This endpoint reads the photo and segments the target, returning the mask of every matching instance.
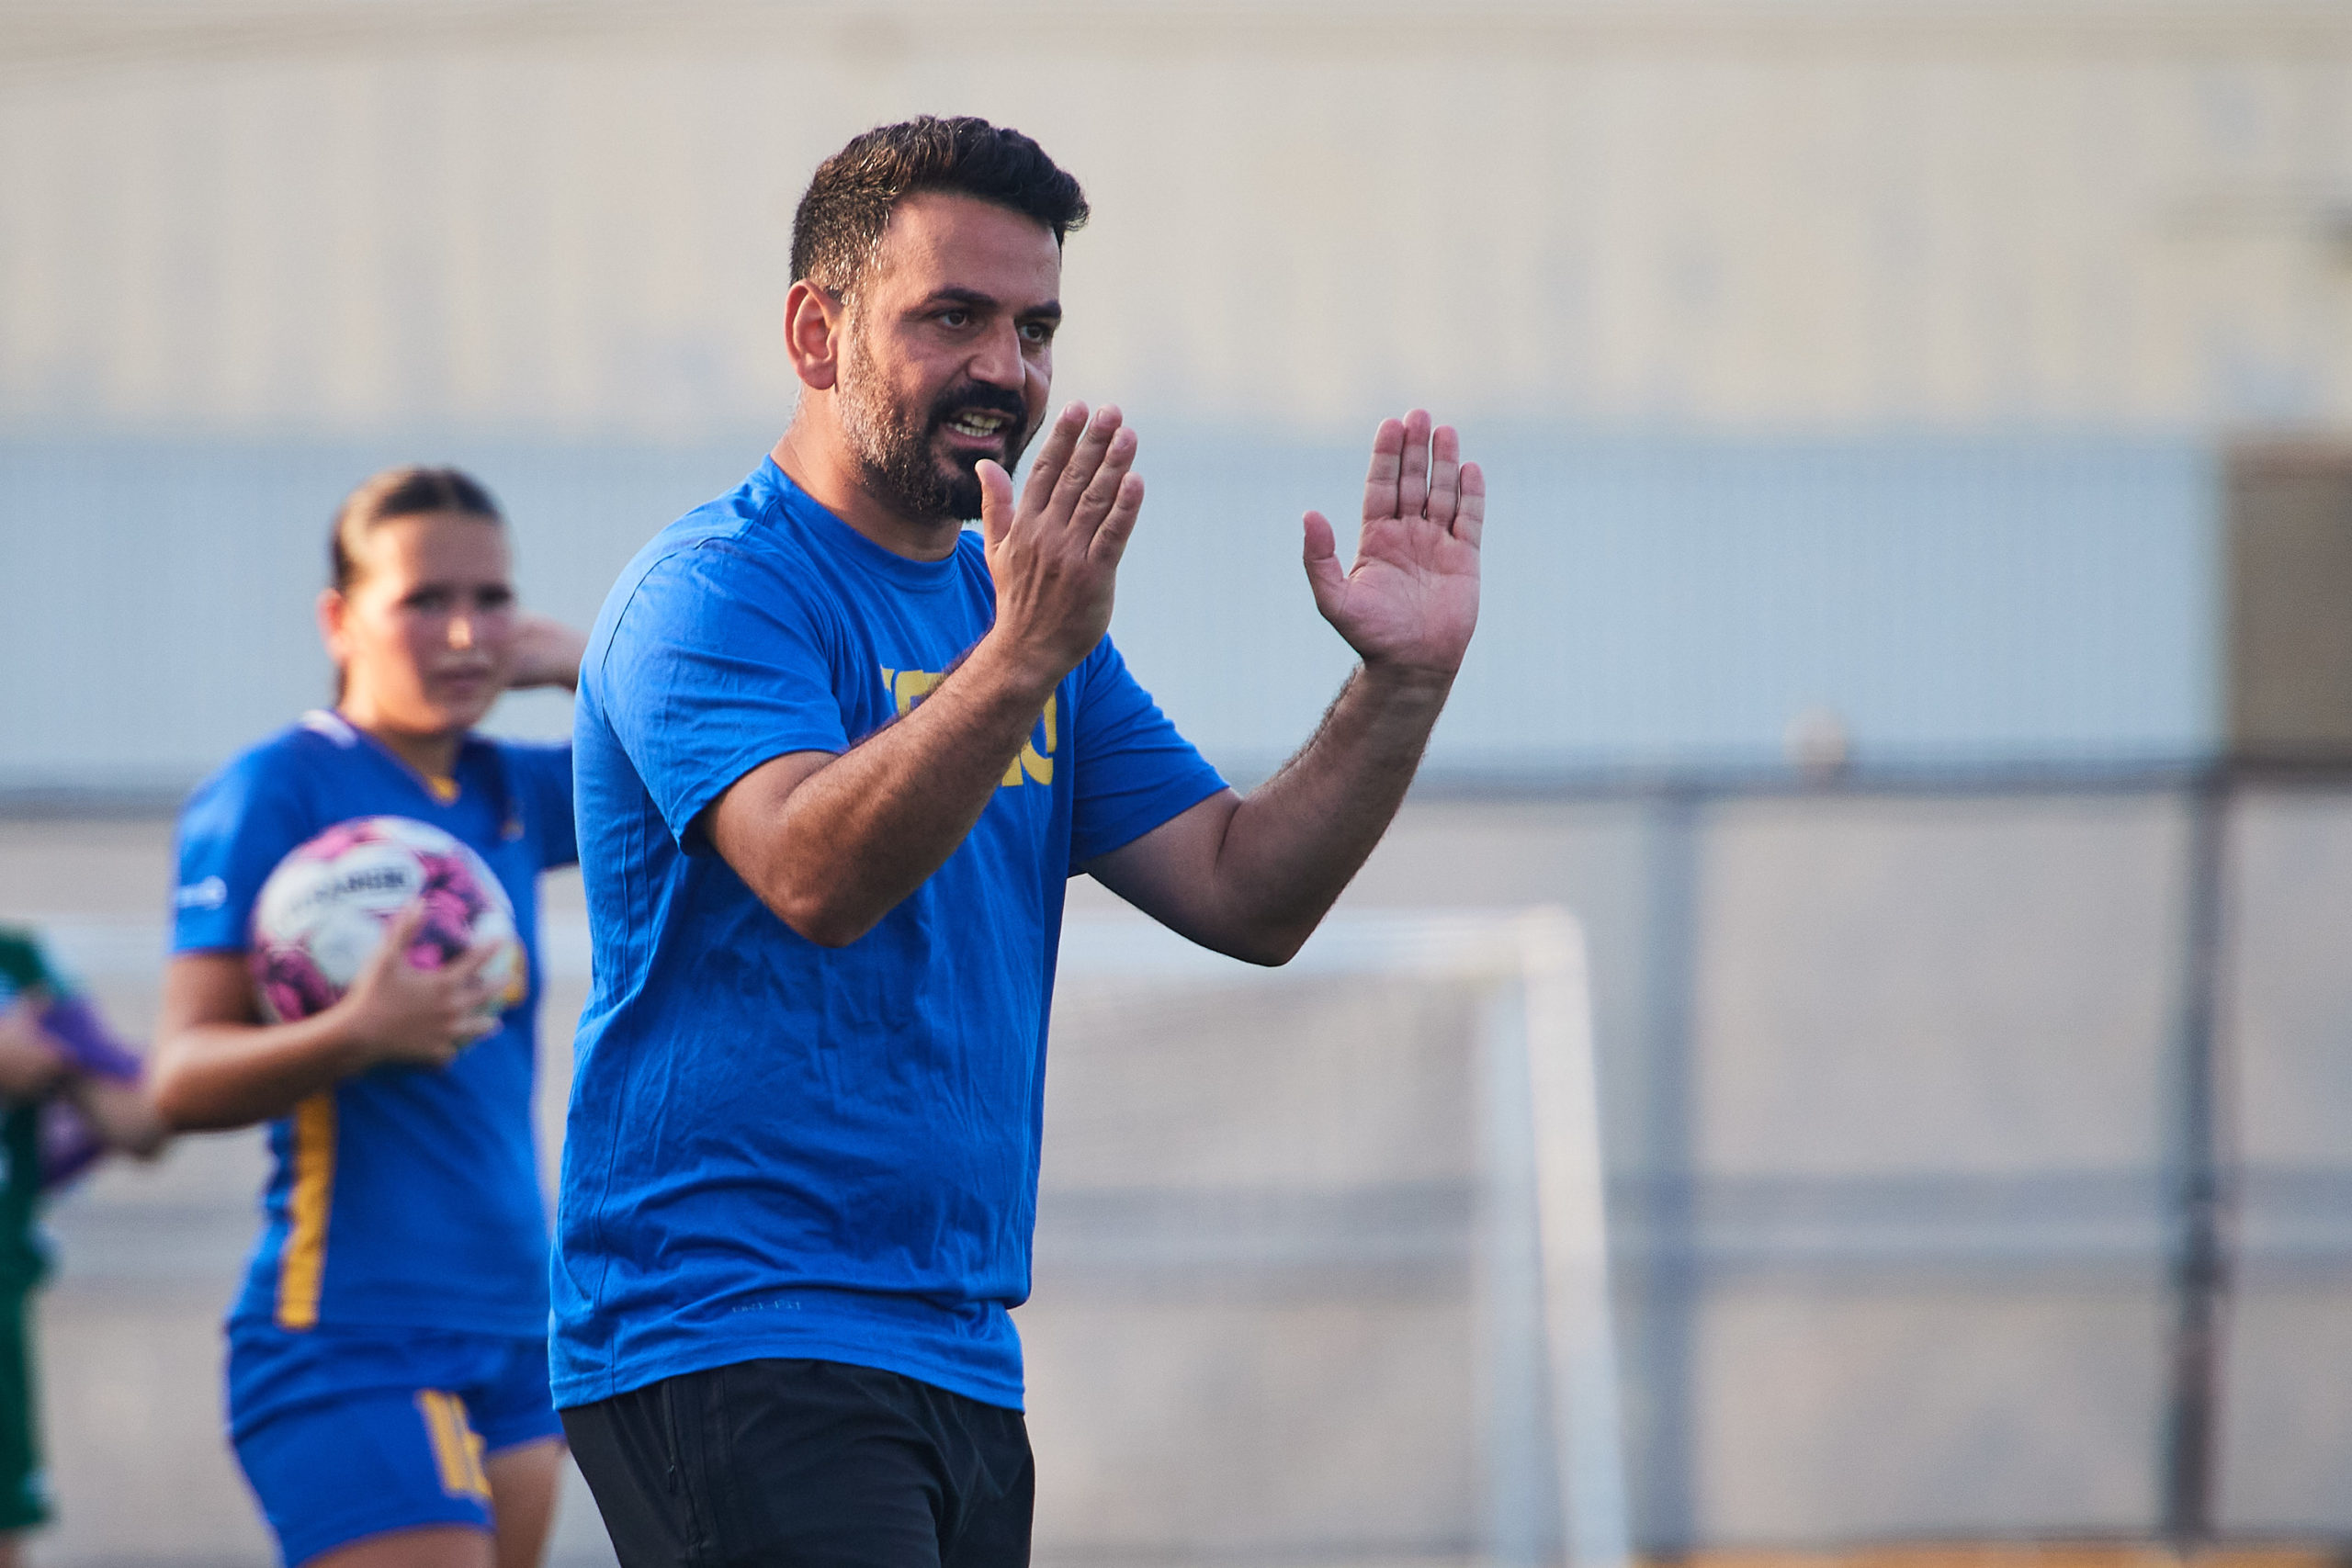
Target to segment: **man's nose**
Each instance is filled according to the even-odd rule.
[[[460,612],[450,618],[448,628],[448,643],[453,649],[463,650],[469,649],[474,646],[475,633],[471,615]]]
[[[1023,384],[1024,369],[1017,325],[1009,321],[984,335],[968,368],[975,379],[986,384],[1018,389]]]

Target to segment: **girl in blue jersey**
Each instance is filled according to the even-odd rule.
[[[338,700],[238,757],[193,794],[179,822],[175,931],[153,1066],[153,1094],[166,1119],[188,1130],[268,1122],[273,1170],[263,1198],[265,1226],[228,1321],[231,1438],[289,1568],[537,1568],[551,1521],[562,1450],[546,1379],[547,1230],[530,1116],[539,968],[536,939],[537,874],[574,860],[569,747],[494,742],[470,731],[509,686],[577,683],[580,634],[516,611],[504,526],[483,488],[455,469],[401,468],[372,478],[345,502],[331,534],[332,584],[319,598],[320,628],[342,675]],[[310,1019],[264,1024],[246,964],[247,924],[260,886],[286,853],[335,822],[376,814],[409,817],[444,829],[478,851],[505,886],[529,962],[527,987],[490,1021],[480,953],[426,971],[401,959],[421,909],[411,908],[344,998]]]

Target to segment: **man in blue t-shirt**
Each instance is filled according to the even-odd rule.
[[[923,118],[864,133],[820,167],[796,214],[785,343],[803,391],[786,434],[742,486],[664,529],[621,574],[591,636],[577,713],[574,779],[594,956],[564,1154],[553,1283],[555,1398],[625,1565],[730,1562],[991,1568],[1027,1562],[1032,1483],[1018,1341],[1007,1313],[1028,1294],[1046,1032],[1067,878],[1084,871],[1193,941],[1261,964],[1283,963],[1308,936],[1394,816],[1464,651],[1476,619],[1484,479],[1419,411],[1376,434],[1355,564],[1343,572],[1329,521],[1306,514],[1304,562],[1316,604],[1363,661],[1298,756],[1245,799],[1228,789],[1136,685],[1107,636],[1116,569],[1143,501],[1134,435],[1113,407],[1055,415],[1019,499],[1009,472],[1047,417],[1063,239],[1088,212],[1078,185],[1027,138],[976,119]]]

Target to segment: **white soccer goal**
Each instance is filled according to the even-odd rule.
[[[1072,918],[1061,946],[1061,987],[1065,995],[1104,984],[1150,987],[1139,996],[1178,997],[1196,988],[1222,989],[1243,1010],[1251,988],[1318,982],[1432,982],[1474,994],[1475,1061],[1461,1064],[1473,1076],[1480,1132],[1472,1292],[1481,1300],[1485,1515],[1472,1558],[1513,1568],[1562,1557],[1577,1568],[1624,1568],[1630,1558],[1586,950],[1581,927],[1564,909],[1545,908],[1509,912],[1405,912],[1334,917],[1285,969],[1266,971],[1208,953],[1141,918]],[[1040,1241],[1040,1302],[1051,1303],[1051,1226]],[[1051,1073],[1046,1161],[1049,1201],[1057,1165]]]

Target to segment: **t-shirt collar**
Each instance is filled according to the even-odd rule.
[[[957,579],[956,552],[935,561],[914,560],[884,548],[845,523],[796,484],[769,457],[764,457],[754,479],[775,492],[789,521],[830,553],[843,556],[905,589],[919,592],[937,591],[952,585]]]
[[[414,784],[435,804],[447,808],[463,796],[462,776],[468,773],[484,751],[494,755],[495,748],[471,730],[463,734],[447,779],[436,779],[419,771],[374,736],[352,725],[333,710],[313,710],[303,716],[303,727],[335,739],[341,745],[361,747]],[[331,720],[349,739],[335,735],[322,720]]]

